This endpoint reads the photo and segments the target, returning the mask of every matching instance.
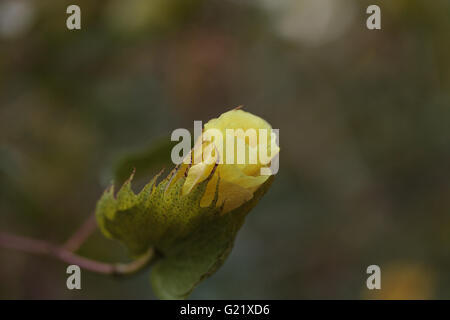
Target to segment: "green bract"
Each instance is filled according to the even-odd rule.
[[[156,183],[157,175],[137,195],[131,190],[132,175],[115,195],[113,185],[106,190],[97,204],[96,213],[98,223],[105,236],[119,240],[128,248],[133,256],[137,257],[145,253],[152,246],[160,256],[154,265],[151,274],[151,282],[157,296],[164,299],[182,299],[187,297],[199,282],[211,275],[222,265],[232,248],[236,234],[242,225],[246,215],[256,204],[267,190],[273,179],[273,175],[255,191],[253,198],[234,210],[223,214],[221,206],[217,207],[218,190],[216,189],[214,200],[208,207],[201,207],[200,202],[205,192],[208,183],[214,174],[215,169],[207,179],[197,184],[188,194],[182,195],[182,187],[185,181],[189,167],[183,166],[175,169],[161,183]]]

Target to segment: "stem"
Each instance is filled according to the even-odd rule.
[[[96,219],[94,214],[93,214],[89,216],[89,217],[81,226],[66,242],[63,247],[67,250],[69,251],[76,252],[81,246],[89,237],[96,229],[97,227]]]
[[[0,232],[0,247],[17,250],[34,254],[51,256],[64,262],[77,265],[82,268],[97,273],[108,275],[130,275],[135,273],[149,265],[155,258],[154,250],[150,249],[144,254],[134,261],[127,264],[110,264],[97,261],[82,257],[68,250],[64,247],[57,246],[49,242],[10,234],[8,233]]]

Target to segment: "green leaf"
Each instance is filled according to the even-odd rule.
[[[107,189],[97,204],[96,215],[100,228],[107,237],[119,240],[128,247],[132,255],[137,257],[152,247],[159,253],[160,258],[154,266],[151,276],[152,285],[158,297],[166,299],[179,299],[186,298],[192,291],[198,283],[212,274],[222,265],[232,248],[237,233],[244,221],[246,214],[252,209],[267,190],[273,179],[272,177],[256,191],[252,199],[233,211],[221,215],[221,207],[216,207],[218,192],[216,188],[215,198],[209,207],[200,207],[200,201],[214,172],[205,180],[198,184],[187,194],[182,196],[181,192],[185,179],[185,168],[175,170],[166,178],[156,185],[156,177],[145,186],[142,191],[136,194],[132,191],[131,186],[133,175],[127,180],[115,196],[113,187]]]

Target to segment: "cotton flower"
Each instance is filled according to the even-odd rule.
[[[224,262],[231,251],[238,231],[243,224],[246,216],[255,206],[268,190],[273,180],[271,174],[277,171],[277,155],[279,150],[273,128],[264,120],[243,110],[232,110],[208,122],[204,127],[203,133],[190,153],[187,163],[180,164],[159,183],[157,175],[136,195],[131,187],[133,173],[116,194],[113,185],[107,189],[97,203],[96,214],[99,227],[106,237],[120,241],[126,246],[133,257],[140,257],[151,249],[158,254],[153,266],[150,278],[155,294],[162,299],[185,299],[199,283],[214,273]]]
[[[186,195],[199,183],[203,181],[209,176],[213,174],[207,186],[206,191],[201,200],[200,207],[208,207],[213,200],[218,183],[218,199],[216,206],[223,206],[222,213],[226,213],[237,208],[252,198],[255,191],[269,178],[269,174],[262,174],[263,170],[269,171],[270,161],[279,153],[279,148],[276,142],[276,136],[270,124],[261,118],[243,110],[232,110],[223,114],[218,118],[213,119],[204,125],[203,135],[199,139],[190,155],[192,162],[187,172],[187,176],[182,189],[182,195]]]

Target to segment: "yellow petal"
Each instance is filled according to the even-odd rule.
[[[217,206],[224,206],[223,213],[228,212],[240,206],[253,197],[253,194],[270,176],[260,174],[262,168],[268,167],[270,161],[279,152],[279,148],[275,140],[275,136],[269,123],[257,116],[242,110],[232,110],[223,114],[218,118],[210,120],[204,127],[203,136],[213,138],[208,141],[198,140],[194,149],[194,162],[188,173],[182,192],[184,194],[189,193],[195,185],[206,179],[214,168],[215,162],[221,161],[217,168],[215,173],[208,185],[199,205],[203,207],[209,206],[214,199],[217,183],[219,183]],[[226,141],[232,141],[234,145],[233,163],[227,162],[226,151]],[[239,152],[245,155],[243,163],[237,163]],[[227,137],[228,129],[235,130],[232,137]],[[215,137],[220,140],[220,134],[224,141],[214,141]],[[202,158],[198,151],[202,149]],[[260,158],[260,151],[265,159]],[[250,134],[256,133],[256,138]]]

